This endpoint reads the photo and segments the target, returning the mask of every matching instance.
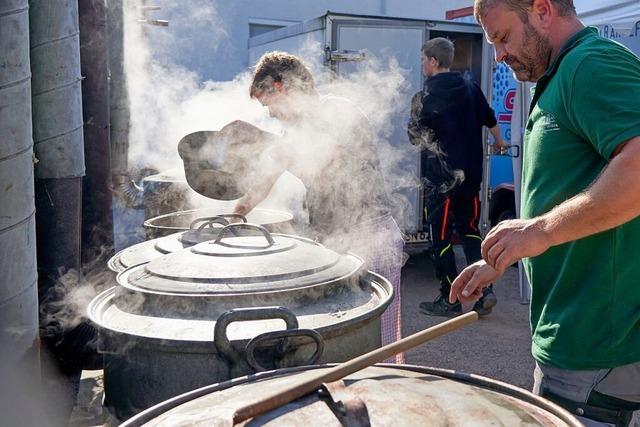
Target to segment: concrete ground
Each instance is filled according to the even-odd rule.
[[[534,364],[530,351],[531,342],[528,315],[529,305],[520,303],[517,269],[512,267],[505,274],[493,287],[499,303],[493,308],[492,313],[482,318],[477,322],[452,333],[436,339],[406,353],[406,363],[450,369],[481,375],[506,382],[530,390],[533,384],[532,375]],[[439,293],[439,284],[435,276],[433,264],[424,253],[409,258],[402,272],[402,323],[403,337],[446,320],[446,318],[428,316],[420,312],[418,306],[421,301],[432,301]],[[456,257],[459,268],[465,265],[461,248],[456,247]]]
[[[505,275],[493,288],[499,301],[492,313],[469,326],[429,342],[406,353],[406,363],[462,371],[497,379],[530,390],[532,386],[532,375],[534,363],[530,353],[530,337],[528,319],[528,305],[521,305],[517,277],[517,269],[511,267]],[[435,277],[433,264],[424,253],[409,257],[402,274],[402,321],[403,337],[448,319],[426,316],[419,311],[418,304],[422,301],[434,299],[438,295],[439,284]],[[76,427],[118,425],[117,421],[109,418],[107,411],[102,411],[102,371],[84,371],[78,401],[70,425]],[[464,266],[462,251],[456,247],[458,266]]]

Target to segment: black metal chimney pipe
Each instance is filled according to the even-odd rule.
[[[113,224],[112,201],[109,96],[106,7],[105,0],[83,0],[78,3],[79,12],[81,71],[84,78],[82,84],[82,102],[84,121],[84,149],[86,172],[83,182],[82,227],[82,263],[84,269],[106,267],[106,262],[113,252]]]

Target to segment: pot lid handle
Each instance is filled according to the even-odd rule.
[[[191,230],[195,229],[198,224],[203,223],[197,227],[197,231],[201,231],[206,227],[213,228],[213,224],[220,224],[223,226],[229,225],[227,218],[231,218],[238,219],[244,223],[248,222],[245,216],[238,214],[222,214],[214,216],[208,217],[203,217],[197,218],[189,224],[189,229]]]
[[[223,238],[224,238],[228,232],[234,233],[240,229],[254,230],[260,232],[264,236],[268,243],[268,247],[275,245],[275,241],[269,231],[263,227],[259,225],[250,223],[234,223],[226,226],[222,229],[217,237],[214,242],[214,244],[223,244],[229,246],[233,246],[231,245],[222,243]]]

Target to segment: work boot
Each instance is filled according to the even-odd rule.
[[[419,307],[421,312],[425,314],[434,316],[455,317],[462,313],[462,305],[458,302],[451,304],[448,301],[448,297],[441,294],[432,302],[424,302],[420,303]]]
[[[477,312],[479,316],[484,316],[489,314],[492,312],[492,308],[497,304],[497,298],[493,291],[492,286],[490,286],[483,289],[483,296],[473,305],[473,310]]]

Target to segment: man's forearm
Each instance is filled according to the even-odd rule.
[[[490,133],[493,135],[494,139],[497,144],[502,145],[504,144],[504,142],[501,135],[500,130],[499,123],[494,126],[495,127],[489,128]]]
[[[582,238],[594,234],[616,227],[629,221],[640,215],[640,136],[629,141],[616,156],[612,159],[607,167],[588,189],[557,206],[549,212],[539,217],[537,221],[548,236],[552,245],[557,245]]]

